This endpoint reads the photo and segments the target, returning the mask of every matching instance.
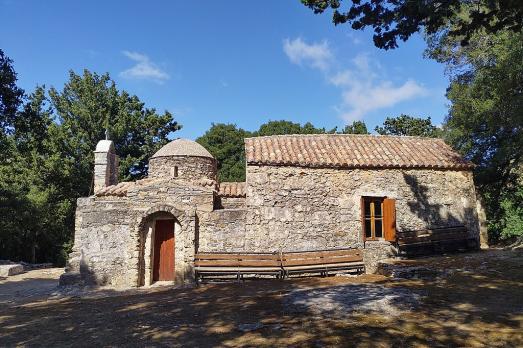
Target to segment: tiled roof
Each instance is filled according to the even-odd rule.
[[[471,169],[475,166],[470,162],[466,161],[441,139],[417,137],[399,136],[323,134],[319,135],[288,135],[245,138],[246,158],[248,164],[312,167],[351,168],[425,168],[448,169]]]
[[[146,185],[157,182],[162,179],[154,179],[144,178],[146,179],[136,180],[138,181],[121,182],[115,185],[108,186],[101,189],[94,195],[99,196],[126,196],[129,189],[134,188],[132,187]]]
[[[219,184],[219,195],[223,197],[245,197],[245,182],[223,182]]]

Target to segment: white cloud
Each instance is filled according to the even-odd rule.
[[[339,65],[331,51],[328,44],[325,40],[320,44],[307,44],[300,38],[292,40],[285,39],[283,48],[292,63],[299,64],[307,63],[311,67],[320,69],[328,83],[339,88],[341,95],[341,103],[335,107],[341,118],[348,122],[361,119],[370,112],[395,106],[398,103],[427,95],[428,91],[413,79],[408,79],[402,83],[394,83],[386,78],[386,72],[382,65],[365,53],[359,53],[342,69],[334,70],[333,66]]]
[[[354,80],[348,88],[342,91],[342,98],[341,117],[347,121],[352,121],[361,119],[368,113],[375,110],[391,107],[401,102],[417,97],[423,96],[427,94],[426,89],[410,78],[400,86],[395,86],[391,81],[383,81],[379,82]]]
[[[293,40],[285,39],[283,43],[283,47],[284,51],[292,63],[300,65],[306,64],[314,68],[322,70],[328,70],[329,66],[332,63],[333,55],[326,40],[319,43],[306,44],[300,37]]]
[[[367,114],[372,111],[391,107],[401,102],[415,98],[424,96],[428,93],[425,88],[412,79],[410,79],[398,85],[382,76],[386,76],[386,72],[379,62],[370,58],[368,54],[359,54],[351,60],[352,69],[348,69],[338,72],[329,79],[330,83],[342,89],[341,95],[342,99],[341,105],[337,107],[339,108],[341,117],[348,122],[361,119]]]
[[[130,68],[121,72],[120,75],[121,77],[131,79],[141,79],[150,80],[154,81],[158,83],[162,83],[170,78],[168,74],[151,61],[147,55],[136,52],[128,51],[121,52],[127,57],[135,62],[136,64]]]

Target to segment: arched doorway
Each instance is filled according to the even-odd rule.
[[[161,281],[175,281],[175,238],[174,234],[175,228],[175,220],[172,218],[159,218],[154,221],[153,238],[153,253],[152,258],[153,262],[152,273],[152,282]]]
[[[180,274],[183,270],[183,252],[184,240],[183,240],[181,220],[184,217],[183,212],[171,206],[165,205],[159,205],[149,209],[139,216],[137,220],[138,243],[137,278],[137,286],[148,286],[157,281],[181,281]]]

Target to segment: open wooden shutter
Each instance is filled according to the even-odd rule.
[[[361,202],[360,209],[361,215],[362,233],[362,240],[364,241],[366,240],[365,221],[365,211],[364,213],[365,206],[364,197],[361,197]]]
[[[384,232],[384,236],[385,240],[393,242],[396,240],[396,220],[395,199],[385,198],[383,202],[383,214]]]

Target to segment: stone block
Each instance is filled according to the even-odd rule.
[[[82,285],[83,285],[83,280],[80,272],[68,272],[61,275],[59,281],[59,285],[61,286]]]
[[[24,272],[24,268],[23,265],[19,264],[9,264],[5,265],[0,265],[0,277],[6,277],[15,275],[20,274]]]

